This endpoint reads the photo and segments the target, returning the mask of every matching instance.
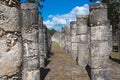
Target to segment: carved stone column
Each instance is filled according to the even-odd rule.
[[[80,65],[80,67],[86,67],[84,66],[88,64],[88,62],[89,51],[88,46],[88,34],[87,30],[88,32],[87,21],[87,16],[83,16],[79,15],[77,17],[77,35],[79,39],[78,42],[78,65]]]
[[[70,21],[71,33],[71,45],[72,49],[71,47],[71,53],[74,60],[77,61],[77,56],[78,44],[77,44],[79,40],[78,41],[78,37],[76,33],[77,31],[76,21],[72,21],[71,23]]]
[[[45,55],[44,50],[44,36],[43,29],[44,25],[43,27],[43,22],[41,17],[39,17],[39,49],[40,61],[40,67],[44,67],[45,66],[45,62],[44,53]]]
[[[21,5],[22,11],[21,10],[22,14],[22,30],[23,46],[23,51],[24,49],[23,58],[23,68],[22,72],[23,72],[22,76],[22,80],[40,80],[40,76],[39,65],[39,52],[38,37],[38,16],[37,12],[38,14],[37,8],[34,4],[30,3],[25,3]]]
[[[12,5],[13,3],[12,1],[10,5],[9,2],[9,0],[8,1],[8,2],[3,1],[5,0],[1,0],[0,3],[0,80],[16,80],[20,79],[20,73],[21,75],[20,71],[22,58],[22,48],[21,31],[20,21],[19,12],[20,14],[18,7],[19,7],[21,6],[17,5],[20,4],[18,0],[18,4],[16,2],[14,2],[14,6]]]
[[[91,79],[94,80],[110,80],[109,71],[109,67],[108,63],[110,52],[111,54],[112,47],[111,43],[112,37],[112,30],[107,17],[107,8],[106,4],[102,3],[97,3],[99,4],[95,4],[90,7],[90,15],[91,31]]]

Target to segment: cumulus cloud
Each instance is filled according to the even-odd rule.
[[[70,11],[69,13],[60,15],[59,14],[55,15],[49,15],[48,17],[49,19],[45,21],[44,22],[44,23],[47,27],[51,29],[53,28],[57,30],[58,30],[63,26],[68,25],[70,21],[74,21],[76,19],[76,15],[88,15],[89,13],[89,6],[90,5],[86,4],[83,6],[77,6]]]

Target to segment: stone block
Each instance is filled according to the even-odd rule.
[[[99,23],[97,22],[103,22],[108,21],[107,15],[108,17],[107,12],[107,5],[104,3],[98,3],[96,4],[95,4],[91,6],[90,7],[90,20],[91,24],[96,25]]]
[[[75,35],[71,37],[71,42],[75,42],[73,43],[77,42],[80,42],[79,37],[79,35]]]
[[[23,62],[23,70],[34,70],[39,69],[39,59],[36,57],[30,57],[32,58],[24,59]]]
[[[76,62],[78,55],[78,54],[77,50],[72,50],[71,53],[73,60],[75,60]]]
[[[87,25],[79,25],[81,26],[77,26],[77,35],[84,34],[88,33],[87,32],[87,28],[88,30]]]
[[[44,55],[41,55],[40,58],[40,68],[43,67],[45,67],[45,60]]]
[[[89,53],[88,44],[87,43],[85,44],[78,44],[78,65],[83,66],[84,66],[89,63],[88,62]]]
[[[19,72],[22,60],[22,43],[21,45],[22,42],[21,37],[10,33],[8,33],[1,38],[0,39],[0,77],[3,76],[7,76],[5,75],[10,76],[15,75]]]
[[[76,43],[72,43],[72,50],[76,50],[77,52],[78,44]]]
[[[79,40],[80,44],[84,44],[88,43],[88,35],[86,34],[82,35],[79,35]]]
[[[19,14],[19,10],[15,7],[10,7],[6,5],[0,4],[0,28],[1,28],[5,31],[11,31],[11,32],[15,31],[19,31],[20,32],[21,31],[20,26],[19,19],[20,21]]]
[[[104,40],[112,40],[112,31],[110,30],[110,26],[104,26],[106,25],[102,26],[97,26],[91,27],[91,40],[93,41],[102,40],[106,41]]]
[[[91,68],[98,68],[96,69],[106,68],[110,65],[108,65],[109,56],[105,56],[103,57],[91,57]]]
[[[37,31],[38,26],[30,25],[32,26],[23,26],[22,29],[22,34],[23,40],[33,41],[34,42],[38,42],[38,29]]]
[[[23,43],[24,56],[25,57],[27,58],[28,57],[38,56],[38,43],[36,42],[32,42],[28,41],[25,43]]]
[[[22,73],[23,77],[22,75],[22,80],[40,80],[40,71],[38,70],[33,70],[29,71],[23,71],[23,75]]]
[[[110,80],[109,69],[107,68],[105,69],[92,69],[91,72],[91,79],[94,80]]]
[[[102,42],[98,41],[91,41],[91,57],[100,57],[109,56],[111,52],[112,48],[111,49],[111,44],[107,41]]]

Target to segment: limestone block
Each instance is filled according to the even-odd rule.
[[[28,41],[23,43],[24,56],[24,57],[28,58],[26,57],[38,56],[38,43],[36,42],[32,42]]]
[[[6,33],[6,35],[4,35],[1,37],[0,38],[0,77],[5,76],[9,76],[16,75],[19,71],[21,69],[19,69],[21,65],[22,57],[21,59],[22,55],[22,47],[21,43],[22,43],[21,37],[11,33]]]
[[[79,42],[78,47],[78,64],[81,66],[86,66],[84,65],[88,64],[88,60],[89,54],[88,44],[87,43],[85,44],[80,44]]]
[[[71,51],[72,57],[76,62],[78,55],[78,54],[77,50],[73,50]]]
[[[71,42],[75,42],[73,43],[77,42],[80,42],[79,37],[79,35],[76,35],[71,37]]]
[[[77,35],[88,33],[87,32],[87,25],[80,25],[82,26],[77,26],[77,33],[76,31]]]
[[[104,22],[105,23],[106,21],[108,21],[108,18],[107,18],[107,5],[103,3],[97,3],[97,4],[90,6],[90,22],[91,22],[91,24],[96,25],[99,24],[100,22]],[[99,22],[99,23],[98,23]]]
[[[72,50],[76,50],[77,52],[78,44],[76,43],[72,43]]]
[[[107,41],[102,42],[98,41],[91,41],[91,57],[98,57],[109,56],[111,52],[111,44]]]
[[[91,68],[98,68],[96,69],[107,68],[108,66],[108,64],[109,56],[104,56],[106,57],[91,57]]]
[[[40,58],[40,68],[43,67],[45,67],[45,60],[44,55],[41,55]]]
[[[14,7],[10,7],[2,4],[0,4],[0,28],[1,28],[6,31],[20,31],[21,30],[20,27],[19,18],[20,20],[19,15],[19,10],[18,9]]]
[[[79,35],[79,42],[82,44],[88,43],[88,35],[86,34],[82,34],[84,35]]]
[[[76,29],[78,28],[75,28],[71,29],[71,34],[72,36],[77,34],[77,30]]]
[[[31,58],[24,59],[23,64],[23,70],[34,70],[39,68],[39,64],[38,57],[29,57]]]
[[[110,80],[109,69],[107,68],[103,69],[92,69],[91,72],[91,79],[94,80]]]
[[[91,27],[91,39],[92,41],[101,40],[112,40],[112,31],[109,29],[111,29],[110,26],[104,26],[106,25],[102,26],[97,26]]]
[[[21,17],[23,24],[22,22],[22,26],[30,26],[36,23],[37,23],[37,19],[35,15],[28,10],[21,10]]]
[[[22,29],[22,34],[23,40],[25,40],[37,42],[38,40],[38,26],[34,25],[30,25],[32,26],[23,26]]]
[[[22,80],[40,80],[40,71],[38,70],[32,70],[30,71],[23,71],[23,73]]]

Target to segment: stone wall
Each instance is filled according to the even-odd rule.
[[[110,25],[109,21],[107,17],[107,8],[106,4],[100,3],[98,4],[92,5],[90,8],[90,16],[91,32],[90,30],[91,36],[90,40],[91,42],[91,48],[90,46],[91,50],[90,54],[91,60],[91,79],[94,80],[110,80],[109,70],[108,63],[110,52],[111,54],[112,47],[111,43],[112,39],[112,29]]]
[[[12,7],[8,6],[4,4],[3,5],[3,1],[0,1],[0,80],[17,80],[21,78],[19,77],[21,73],[20,74],[20,69],[22,58],[22,46],[21,31],[20,20],[19,22],[20,18],[19,15],[20,13],[18,7],[17,9],[18,5],[16,4],[17,7]]]
[[[27,3],[21,4],[21,10],[20,8],[20,4],[18,0],[15,0],[11,2],[13,3],[9,3],[9,0],[8,1],[8,3],[3,0],[1,1],[0,2],[0,47],[0,80],[40,80],[40,68],[45,66],[45,60],[50,51],[51,41],[51,37],[46,26],[43,23],[42,19],[39,17],[38,16],[38,11],[37,6],[31,3]]]

